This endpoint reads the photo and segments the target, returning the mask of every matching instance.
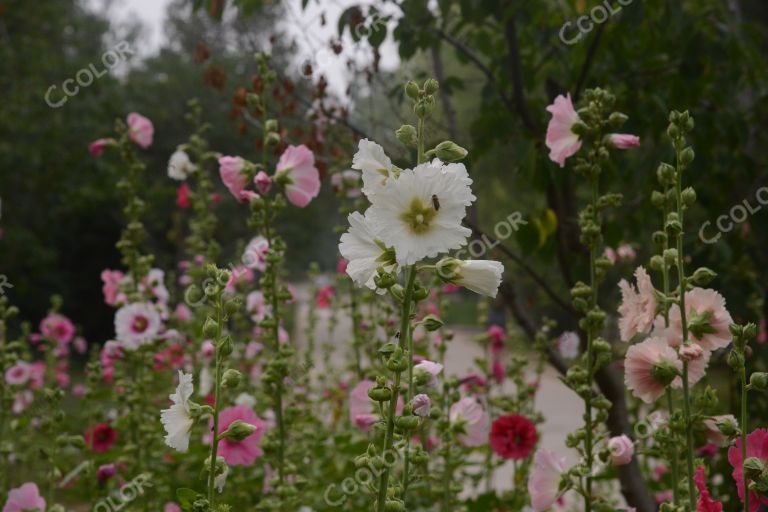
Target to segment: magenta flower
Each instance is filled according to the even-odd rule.
[[[5,380],[8,385],[25,385],[30,378],[32,373],[31,365],[30,365],[24,361],[19,361],[8,369],[5,374]]]
[[[108,139],[101,138],[94,141],[90,143],[89,148],[89,152],[92,156],[96,157],[100,157],[103,153],[109,142]]]
[[[108,305],[114,305],[118,302],[120,293],[120,284],[125,275],[121,271],[106,269],[102,271],[100,276],[103,283],[102,289],[105,303]]]
[[[219,419],[219,433],[226,431],[230,424],[237,420],[247,423],[256,427],[256,430],[250,435],[241,441],[236,441],[232,439],[226,438],[220,441],[218,449],[218,453],[222,456],[229,465],[250,465],[259,457],[264,453],[259,445],[260,439],[265,430],[264,422],[257,416],[253,410],[246,406],[235,406],[224,409],[220,412]]]
[[[638,136],[630,134],[621,134],[615,133],[609,135],[608,138],[610,145],[617,149],[621,149],[624,150],[629,149],[636,148],[640,146],[640,139]]]
[[[580,121],[578,114],[575,110],[571,98],[569,93],[567,96],[560,95],[556,97],[553,103],[545,109],[553,115],[548,125],[546,136],[546,145],[550,150],[549,158],[563,167],[567,158],[578,152],[581,147],[582,143],[579,136],[573,132],[572,128],[576,122]]]
[[[254,180],[255,185],[260,194],[265,195],[270,189],[272,185],[272,179],[263,171],[259,171],[255,177]]]
[[[39,328],[43,336],[60,344],[65,344],[70,342],[75,333],[75,326],[68,318],[60,314],[52,313],[42,320]]]
[[[45,512],[46,508],[46,500],[40,496],[38,488],[35,483],[28,482],[17,488],[10,490],[7,500],[1,512]]]
[[[747,445],[746,454],[747,458],[754,457],[760,460],[764,463],[768,464],[768,429],[763,428],[755,430],[747,436]],[[742,451],[741,452],[742,441],[740,437],[728,451],[728,460],[733,468],[732,475],[736,483],[740,500],[744,502],[744,483]],[[762,504],[768,505],[768,496],[764,495],[760,495],[754,491],[749,491],[749,512],[757,512]]]
[[[700,493],[697,505],[697,512],[723,512],[723,503],[714,500],[711,496],[706,484],[705,470],[703,466],[699,466],[695,472],[694,481],[696,486]]]
[[[281,156],[277,165],[276,176],[280,182],[284,184],[286,196],[291,203],[301,208],[307,206],[311,200],[319,194],[320,186],[319,172],[315,165],[314,153],[304,145],[298,146],[289,146]]]
[[[152,122],[147,118],[135,112],[129,114],[127,118],[128,132],[129,138],[143,149],[147,148],[152,144],[154,129]]]

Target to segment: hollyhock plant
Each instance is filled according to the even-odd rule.
[[[574,108],[570,93],[566,96],[560,95],[556,97],[553,103],[545,109],[553,115],[548,125],[545,142],[550,151],[549,157],[553,162],[558,163],[561,168],[565,166],[565,160],[578,152],[581,147],[582,143],[580,136],[573,132],[573,128],[576,123],[580,121],[579,115]]]
[[[173,403],[170,408],[161,411],[160,419],[166,432],[165,443],[172,448],[181,452],[186,452],[188,449],[191,429],[195,421],[192,415],[191,409],[193,404],[190,399],[194,391],[193,382],[193,375],[184,373],[179,369],[178,374],[179,382],[175,393],[168,396]]]
[[[31,482],[27,482],[20,487],[12,489],[9,491],[7,500],[1,512],[46,512],[46,500],[40,495],[39,490],[36,484]]]
[[[746,449],[746,459],[754,458],[761,462],[763,465],[768,464],[768,429],[764,428],[760,428],[753,431],[747,436]],[[745,498],[744,491],[745,487],[744,482],[744,464],[745,460],[742,454],[742,441],[740,438],[728,449],[728,460],[733,469],[732,475],[736,483],[739,498],[743,503]],[[756,512],[760,509],[761,504],[768,505],[768,493],[760,493],[755,490],[749,490],[749,512]]]
[[[92,156],[97,157],[102,156],[106,148],[110,143],[109,139],[100,138],[90,143],[89,148],[89,152]]]
[[[377,270],[380,266],[387,272],[394,272],[397,267],[393,251],[385,247],[383,243],[376,238],[373,227],[368,218],[357,212],[353,212],[347,217],[351,228],[341,236],[339,247],[340,254],[349,262],[346,266],[346,272],[358,286],[365,286],[375,291],[376,287],[374,279],[377,274]]]
[[[632,346],[628,349],[624,363],[625,373],[625,383],[627,387],[636,396],[645,402],[651,404],[664,394],[666,387],[681,373],[683,364],[674,348],[670,347],[664,339],[652,337],[647,339],[641,343]]]
[[[12,385],[21,386],[26,384],[29,380],[32,374],[31,364],[30,366],[29,363],[19,360],[5,372],[5,380],[8,385]]]
[[[492,423],[489,437],[491,449],[503,459],[514,460],[522,460],[528,458],[537,444],[539,437],[535,424],[527,417],[517,414],[508,414],[498,418]]]
[[[630,463],[634,454],[634,442],[627,436],[622,434],[622,435],[610,438],[607,443],[611,463],[615,466],[622,466]]]
[[[622,302],[618,309],[620,315],[619,326],[622,341],[630,341],[635,335],[649,333],[656,317],[657,302],[654,292],[654,288],[650,277],[644,267],[640,266],[635,271],[635,276],[637,283],[637,289],[629,284],[626,280],[622,279],[619,284],[622,296]]]
[[[699,496],[697,506],[697,512],[723,512],[723,503],[714,500],[711,496],[706,484],[705,468],[703,466],[699,466],[696,471],[694,478],[695,484],[699,492]]]
[[[118,438],[118,432],[109,425],[105,423],[99,423],[85,430],[84,437],[87,445],[94,453],[102,453],[110,450]]]
[[[152,122],[147,118],[138,113],[132,112],[127,117],[128,135],[131,140],[143,149],[147,149],[152,144],[153,140],[154,128]]]
[[[117,340],[121,342],[123,348],[127,350],[134,350],[153,341],[158,335],[162,326],[160,316],[156,308],[153,304],[147,302],[134,303],[124,306],[118,310],[115,316],[115,328]]]
[[[464,397],[451,406],[449,416],[452,424],[460,423],[463,428],[463,433],[457,436],[458,440],[467,447],[475,447],[483,445],[487,440],[488,425],[487,424],[488,419],[487,414],[480,403],[475,398],[469,397]]]
[[[219,165],[219,172],[221,180],[229,191],[236,199],[242,203],[248,202],[251,198],[256,197],[256,193],[245,189],[248,184],[248,176],[243,172],[246,163],[244,159],[238,156],[223,156],[218,159]]]
[[[695,342],[707,351],[712,351],[726,347],[732,342],[732,336],[728,327],[734,322],[725,305],[725,300],[716,290],[695,288],[685,293],[686,314],[691,342]],[[679,307],[675,304],[669,310],[669,326],[664,335],[674,347],[682,344],[682,321]]]
[[[220,410],[219,423],[219,433],[225,432],[236,420],[256,428],[248,436],[240,440],[228,437],[221,440],[218,449],[219,455],[230,465],[250,465],[264,453],[259,444],[264,431],[264,422],[257,416],[253,410],[245,406],[234,406]]]
[[[565,465],[565,458],[559,456],[550,450],[540,449],[534,454],[533,467],[528,478],[528,491],[531,498],[531,505],[536,512],[543,512],[550,509],[558,499],[562,493],[560,489],[560,482],[562,477],[566,470]]]
[[[311,150],[303,145],[298,146],[289,146],[283,153],[278,161],[275,176],[276,180],[284,186],[286,196],[291,203],[301,208],[306,207],[319,193],[321,184],[318,170],[315,166],[315,157]]]
[[[54,341],[59,344],[65,344],[71,341],[75,334],[75,327],[71,320],[63,315],[56,313],[51,313],[42,320],[39,327],[41,334],[45,337]]]

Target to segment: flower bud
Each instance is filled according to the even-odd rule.
[[[748,457],[744,462],[743,466],[745,475],[748,479],[753,480],[757,480],[761,478],[762,474],[766,468],[765,464],[759,458],[755,457]]]
[[[276,132],[278,129],[278,121],[275,119],[269,119],[265,122],[264,129],[268,132]]]
[[[768,387],[768,373],[762,372],[756,372],[751,375],[750,380],[750,386],[754,389],[761,391],[765,391]]]
[[[664,262],[668,265],[676,265],[678,257],[678,253],[676,249],[670,248],[672,249],[666,249],[663,253]]]
[[[275,132],[268,132],[265,138],[265,144],[268,146],[273,146],[279,144],[281,139],[279,134]]]
[[[654,189],[651,196],[651,202],[656,208],[661,209],[664,207],[665,201],[665,197],[663,193]]]
[[[249,108],[255,110],[260,108],[260,99],[258,94],[252,93],[248,93],[246,96],[246,102]]]
[[[409,124],[405,124],[398,128],[395,133],[398,140],[405,145],[409,147],[414,147],[418,144],[417,135],[417,131],[415,127]]]
[[[622,126],[627,120],[628,116],[622,113],[618,112],[614,112],[609,115],[608,122],[612,128],[618,128]]]
[[[242,374],[238,370],[230,368],[225,371],[222,377],[222,384],[227,388],[233,389],[237,388],[240,384],[242,379]]]
[[[395,423],[398,428],[407,431],[413,430],[418,428],[420,420],[418,416],[410,415],[405,416],[401,416],[396,418]]]
[[[431,401],[428,395],[424,394],[419,394],[413,397],[412,404],[412,408],[413,412],[416,416],[425,417],[429,417],[430,413]]]
[[[385,503],[385,512],[406,512],[405,504],[400,500],[388,499]]]
[[[206,338],[210,338],[215,337],[218,332],[218,324],[212,317],[208,317],[204,323],[203,332]]]
[[[427,331],[431,332],[435,331],[439,329],[444,325],[442,321],[434,315],[430,314],[425,316],[422,322]]]
[[[689,146],[684,149],[680,154],[680,163],[687,166],[693,161],[695,157],[695,153],[693,149]]]
[[[419,93],[419,88],[417,83],[413,81],[409,81],[405,86],[405,91],[406,95],[412,99],[417,100]]]
[[[676,171],[674,167],[669,164],[665,163],[661,163],[657,169],[657,178],[660,184],[665,185],[671,185],[675,183],[676,179]]]
[[[432,95],[436,93],[439,89],[439,85],[438,81],[433,78],[430,78],[425,81],[424,86],[424,90],[428,95]]]
[[[387,387],[374,387],[368,390],[368,395],[373,401],[380,402],[388,402],[391,398],[391,390]]]
[[[706,267],[699,267],[694,273],[692,277],[692,281],[694,285],[701,286],[705,286],[711,282],[717,275],[714,271]]]
[[[650,263],[650,268],[656,271],[660,271],[663,270],[664,266],[664,258],[661,258],[663,257],[659,255],[655,255],[651,258]]]
[[[444,141],[437,145],[435,149],[435,153],[438,158],[444,162],[456,162],[464,159],[467,155],[467,150],[451,141]]]
[[[691,187],[688,187],[681,192],[681,197],[682,201],[685,206],[690,206],[694,204],[697,198],[695,190]]]
[[[230,336],[226,334],[221,340],[217,346],[217,350],[220,355],[225,357],[230,355],[233,350],[233,342]]]
[[[238,419],[231,423],[226,431],[221,434],[219,438],[224,438],[231,439],[235,441],[242,441],[258,430],[258,427]]]
[[[224,305],[224,306],[226,313],[230,315],[236,313],[239,309],[241,305],[241,302],[237,299],[232,299],[227,301]]]
[[[663,246],[668,240],[668,238],[665,232],[661,231],[657,231],[653,233],[652,238],[655,244],[659,246]]]

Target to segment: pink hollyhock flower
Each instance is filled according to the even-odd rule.
[[[708,443],[701,447],[696,450],[696,455],[700,457],[711,458],[715,456],[719,447],[713,443]]]
[[[461,290],[461,286],[453,283],[450,283],[443,285],[442,289],[443,293],[448,294],[452,294],[457,293]]]
[[[105,303],[108,305],[114,305],[117,303],[120,292],[120,284],[124,277],[124,275],[121,271],[106,269],[101,272],[101,279],[103,283],[102,289]]]
[[[3,508],[2,512],[45,512],[46,508],[46,503],[45,498],[41,497],[36,483],[27,482],[18,488],[11,489],[8,495],[8,498]]]
[[[129,138],[143,149],[147,148],[152,144],[154,129],[152,122],[147,118],[135,112],[129,114],[127,118],[128,132]]]
[[[627,436],[622,434],[622,435],[613,437],[609,439],[607,445],[609,449],[611,463],[615,466],[622,466],[630,463],[634,454],[634,442]]]
[[[725,300],[719,293],[710,289],[695,288],[685,293],[685,298],[690,339],[699,345],[705,350],[712,351],[728,346],[732,340],[732,336],[728,327],[734,322],[725,305]],[[669,326],[665,331],[663,335],[672,346],[679,346],[682,342],[682,323],[679,306],[675,304],[669,310]]]
[[[713,416],[704,420],[703,422],[707,439],[712,443],[718,446],[725,446],[729,444],[730,437],[722,432],[724,430],[731,433],[736,432],[739,426],[739,423],[735,416],[731,414],[721,415]]]
[[[657,493],[653,496],[657,504],[668,503],[673,501],[674,497],[673,491],[669,490],[665,490]]]
[[[699,466],[695,472],[694,481],[696,486],[699,491],[699,497],[697,505],[697,512],[723,512],[723,504],[714,500],[711,496],[707,487],[706,484],[705,470],[703,466]]]
[[[619,326],[622,341],[628,341],[638,334],[643,334],[650,331],[656,314],[657,302],[654,292],[654,288],[650,277],[644,267],[640,266],[636,269],[634,274],[637,282],[637,290],[623,278],[619,284],[622,296],[622,303],[618,309],[620,315]]]
[[[560,457],[554,452],[544,449],[539,449],[534,456],[532,469],[528,481],[528,491],[531,497],[531,505],[536,512],[543,512],[551,508],[559,498],[560,494],[559,486],[563,474],[566,470],[564,457]]]
[[[561,334],[556,343],[557,349],[562,356],[568,359],[574,359],[579,356],[580,348],[580,340],[577,333],[570,331],[566,331]]]
[[[60,388],[64,388],[65,389],[69,387],[70,381],[70,377],[67,373],[60,371],[59,370],[56,374],[56,380]]]
[[[176,205],[180,208],[184,209],[188,208],[191,204],[190,197],[190,192],[191,190],[188,184],[185,182],[179,186],[177,190],[176,201]]]
[[[65,344],[70,342],[75,333],[75,325],[66,317],[57,313],[50,314],[41,321],[39,328],[43,336],[60,344]]]
[[[605,257],[613,264],[617,263],[618,258],[616,252],[613,248],[606,246],[604,250],[603,255]]]
[[[747,458],[754,457],[768,464],[768,429],[762,428],[755,430],[747,436],[747,445],[746,454]],[[733,468],[733,477],[736,483],[740,500],[744,503],[744,481],[742,452],[741,450],[742,442],[739,437],[735,443],[728,451],[728,458],[729,462]],[[749,491],[749,512],[757,512],[762,504],[768,505],[768,496],[760,495],[754,491]]]
[[[508,414],[497,418],[492,424],[489,436],[490,446],[495,453],[504,459],[511,460],[523,460],[528,458],[537,444],[539,437],[535,424],[527,417],[516,414]]]
[[[15,394],[14,398],[14,402],[12,406],[12,411],[16,414],[21,414],[28,406],[32,404],[34,400],[34,396],[31,390],[24,390]]]
[[[103,345],[100,355],[100,361],[103,366],[112,366],[118,360],[122,358],[123,354],[122,344],[115,340],[109,340]]]
[[[624,134],[614,133],[608,135],[609,144],[615,148],[624,150],[629,149],[636,148],[640,146],[640,139],[638,136],[630,134]]]
[[[567,96],[560,95],[556,97],[553,103],[545,109],[553,115],[548,125],[546,136],[546,146],[550,149],[549,158],[554,162],[559,164],[561,168],[564,167],[566,159],[578,152],[581,147],[582,143],[579,136],[573,132],[572,128],[580,119],[578,114],[575,110],[571,98],[569,93]]]
[[[31,388],[36,390],[42,388],[44,384],[45,375],[47,370],[46,363],[42,361],[38,361],[31,363],[30,368],[31,372],[30,377],[31,382],[30,385]]]
[[[298,146],[289,146],[281,156],[277,165],[276,177],[279,182],[284,184],[286,196],[291,203],[301,208],[307,206],[311,200],[319,194],[320,186],[319,172],[315,165],[315,158],[311,150],[303,145]]]
[[[483,445],[487,441],[488,423],[488,418],[487,414],[479,402],[474,397],[465,397],[452,405],[450,409],[450,420],[452,424],[460,423],[463,427],[464,433],[457,436],[458,440],[467,447],[475,447]]]
[[[270,189],[273,183],[271,178],[263,171],[259,171],[255,177],[254,180],[255,185],[260,194],[266,195]]]
[[[365,378],[355,386],[350,393],[349,405],[350,411],[350,419],[355,426],[364,432],[368,432],[374,423],[378,420],[378,416],[372,413],[373,409],[373,403],[368,395],[368,391],[375,386],[374,382]]]
[[[244,203],[257,196],[255,192],[244,190],[248,183],[248,179],[246,175],[241,172],[245,166],[245,160],[238,156],[234,157],[230,156],[223,156],[219,158],[219,172],[222,181],[229,191],[239,202]]]
[[[106,148],[109,143],[108,139],[101,138],[94,141],[90,143],[89,148],[89,152],[92,156],[97,157],[102,156]]]
[[[76,351],[80,354],[86,353],[88,346],[87,341],[81,336],[77,336],[73,341],[73,346]]]
[[[437,377],[443,370],[443,364],[438,363],[427,360],[423,360],[414,365],[414,375],[417,382],[422,385],[435,386],[437,383]]]
[[[115,465],[112,463],[108,464],[104,464],[98,467],[96,474],[97,480],[101,484],[116,474],[117,472]]]
[[[246,298],[246,310],[252,313],[251,318],[256,322],[261,322],[266,316],[271,314],[271,306],[267,304],[264,296],[262,292],[257,290],[248,294]]]
[[[337,265],[337,273],[342,274],[346,273],[347,265],[348,267],[348,262],[346,259],[342,258],[338,260]]]
[[[84,397],[87,391],[87,387],[83,383],[79,383],[74,386],[73,387],[72,391],[73,395],[79,398]]]
[[[85,431],[84,435],[86,443],[91,450],[97,453],[102,453],[109,450],[117,440],[118,436],[118,432],[107,424],[105,423],[100,423],[91,427]]]
[[[25,385],[30,378],[32,373],[31,365],[23,361],[19,361],[8,369],[5,374],[5,380],[8,385]]]
[[[245,250],[241,259],[243,263],[247,268],[257,270],[263,273],[266,269],[266,257],[269,252],[269,242],[262,236],[256,236],[250,241]]]
[[[625,383],[627,387],[636,396],[649,404],[653,403],[665,393],[665,389],[682,369],[683,364],[679,359],[677,352],[661,338],[651,337],[641,343],[631,346],[626,353],[625,364]]]
[[[705,375],[711,357],[711,353],[702,349],[701,356],[688,362],[688,383],[692,386],[699,382]],[[684,355],[689,355],[693,351],[685,349],[698,345],[693,344],[688,347],[680,347],[678,351],[680,356],[680,359],[684,361]],[[682,377],[676,377],[672,383],[672,387],[676,389],[682,389]]]
[[[629,261],[633,261],[636,257],[636,253],[634,249],[631,245],[627,244],[623,244],[617,248],[617,255],[620,259]]]
[[[335,292],[331,284],[320,289],[317,293],[315,299],[315,303],[317,307],[322,309],[330,307],[332,299],[335,295]]]
[[[174,314],[178,320],[183,321],[181,322],[186,322],[190,321],[192,317],[192,313],[190,309],[184,303],[179,303],[174,310]]]
[[[487,382],[484,377],[477,373],[470,373],[462,377],[460,381],[461,383],[467,391],[477,391],[479,387],[480,389],[487,387]]]
[[[226,431],[230,424],[237,420],[247,423],[256,427],[256,430],[250,435],[241,441],[237,441],[227,438],[223,439],[219,444],[219,453],[229,465],[250,465],[259,457],[264,453],[259,445],[260,439],[263,434],[265,429],[263,421],[257,416],[253,410],[246,406],[235,406],[224,409],[220,412],[219,421],[219,433]]]
[[[414,415],[422,417],[427,417],[430,415],[431,401],[428,395],[424,394],[419,394],[414,396],[412,400],[412,410]]]
[[[156,309],[153,304],[146,302],[144,303],[134,303],[124,306],[117,311],[114,321],[117,339],[121,342],[123,348],[132,351],[153,341],[157,336],[162,326],[160,317]]]
[[[497,383],[501,383],[505,380],[506,376],[506,372],[503,364],[499,358],[495,358],[492,363],[492,373]]]
[[[506,339],[506,333],[503,327],[499,325],[494,324],[489,327],[487,333],[491,341],[496,344],[503,344]]]
[[[164,507],[163,512],[182,512],[182,510],[179,505],[173,502],[169,502],[164,505]]]

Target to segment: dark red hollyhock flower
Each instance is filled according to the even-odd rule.
[[[95,452],[100,453],[108,451],[116,441],[118,437],[118,432],[105,423],[99,423],[87,429],[84,435],[87,446],[91,448]]]
[[[514,414],[510,414],[499,417],[493,422],[489,436],[490,444],[494,452],[504,459],[521,460],[529,457],[535,447],[538,440],[538,434],[534,423],[529,419],[521,415]]]
[[[189,207],[191,203],[189,198],[190,192],[190,188],[185,182],[178,187],[177,192],[177,197],[176,202],[177,206],[184,209]]]

